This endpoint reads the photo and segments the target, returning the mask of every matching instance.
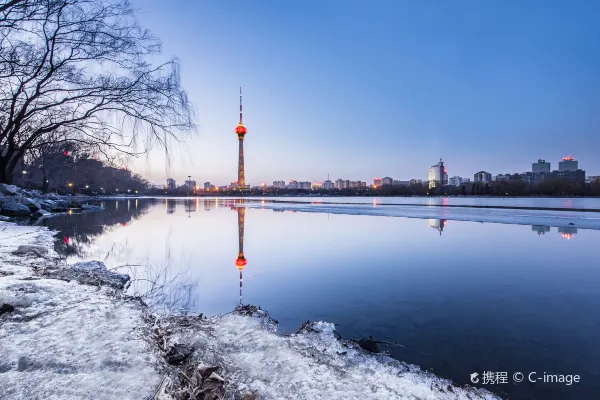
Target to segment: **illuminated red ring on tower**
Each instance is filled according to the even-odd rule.
[[[245,135],[247,132],[246,127],[241,123],[240,123],[236,126],[235,130],[236,134],[241,135]]]

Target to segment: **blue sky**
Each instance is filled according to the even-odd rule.
[[[403,180],[426,177],[428,167],[443,157],[450,175],[471,176],[481,169],[493,174],[526,171],[537,158],[546,158],[557,168],[559,159],[571,153],[589,175],[600,175],[600,39],[600,1],[370,1],[235,1],[181,0],[174,2],[135,0],[140,22],[162,40],[164,56],[177,56],[181,64],[182,80],[197,113],[198,135],[174,150],[169,168],[159,150],[131,166],[154,182],[162,183],[169,174],[181,182],[188,175],[199,182],[229,183],[237,178],[237,140],[234,129],[238,119],[238,86],[244,87],[244,120],[248,129],[245,144],[247,181],[252,184],[290,179],[320,181],[329,177],[370,181],[376,176],[389,176]]]

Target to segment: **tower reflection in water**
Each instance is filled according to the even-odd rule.
[[[232,210],[237,211],[238,217],[238,237],[239,247],[238,256],[235,263],[239,271],[240,291],[239,293],[240,297],[240,306],[242,303],[242,297],[243,275],[243,271],[247,263],[244,253],[243,247],[244,239],[244,227],[246,208],[244,207],[237,207],[232,205]],[[244,201],[239,201],[241,204]]]

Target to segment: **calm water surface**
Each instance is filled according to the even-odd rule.
[[[372,335],[374,339],[399,342],[406,347],[386,347],[394,357],[426,368],[459,384],[468,384],[471,372],[508,372],[509,379],[516,372],[530,373],[579,374],[582,382],[569,386],[538,383],[479,385],[511,399],[600,399],[600,266],[598,255],[600,231],[531,226],[371,216],[291,212],[242,207],[231,200],[175,200],[129,199],[104,201],[105,212],[66,215],[44,220],[44,224],[59,231],[54,248],[72,261],[102,259],[110,268],[120,267],[135,278],[132,291],[149,292],[151,300],[172,312],[212,315],[231,311],[240,301],[240,274],[236,262],[243,266],[242,303],[259,305],[279,320],[282,332],[293,332],[304,320],[324,320],[336,323],[341,336],[356,338]],[[244,258],[239,257],[241,233]]]

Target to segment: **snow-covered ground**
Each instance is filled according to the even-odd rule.
[[[134,302],[122,299],[109,289],[35,276],[34,269],[50,265],[53,261],[33,255],[19,256],[11,253],[21,245],[33,244],[52,248],[52,233],[43,227],[20,226],[0,221],[0,304],[12,304],[16,310],[0,316],[0,399],[143,399],[151,396],[160,382],[160,364],[151,343],[145,338],[141,307]]]
[[[561,211],[545,210],[520,210],[496,208],[492,209],[470,208],[452,208],[440,206],[380,205],[376,201],[370,204],[359,204],[297,203],[270,203],[266,201],[264,203],[258,202],[241,203],[236,205],[257,208],[261,208],[285,211],[310,212],[337,214],[381,216],[429,219],[438,219],[496,223],[527,225],[537,225],[557,227],[565,227],[600,230],[600,212]]]
[[[236,312],[222,317],[206,320],[192,324],[193,328],[175,329],[174,339],[182,343],[191,344],[199,350],[197,356],[206,361],[220,364],[224,369],[224,376],[230,380],[229,389],[234,389],[240,393],[258,393],[260,399],[398,399],[445,400],[474,399],[499,400],[496,396],[484,390],[467,387],[461,388],[454,386],[448,381],[421,370],[416,366],[406,364],[382,355],[374,355],[335,338],[333,324],[320,322],[314,323],[300,333],[288,336],[273,334],[276,324],[267,316],[251,318]]]

